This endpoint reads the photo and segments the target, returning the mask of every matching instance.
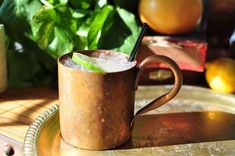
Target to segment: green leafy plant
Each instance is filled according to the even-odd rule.
[[[4,24],[6,29],[6,32],[10,41],[9,45],[8,58],[9,83],[11,87],[22,87],[45,84],[51,84],[57,78],[57,70],[56,59],[60,56],[73,50],[96,49],[108,49],[122,52],[129,54],[138,36],[140,29],[134,15],[126,10],[121,8],[111,1],[101,0],[40,0],[4,0],[0,8],[0,22]]]

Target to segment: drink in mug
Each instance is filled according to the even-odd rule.
[[[124,54],[105,52],[105,51],[102,53],[91,53],[91,55],[89,56],[74,52],[72,57],[68,57],[64,59],[62,63],[66,66],[82,71],[93,72],[101,72],[105,73],[114,72],[119,72],[127,69],[133,67],[131,66],[135,65],[135,62],[130,62],[128,61],[128,57]],[[84,61],[77,63],[72,58],[74,57],[83,57],[81,61]],[[96,71],[96,69],[90,69],[90,68],[86,66],[92,65],[100,69],[101,70]]]
[[[182,75],[176,63],[167,57],[163,56],[152,56],[147,58],[137,65],[136,61],[128,62],[128,57],[123,54],[106,50],[87,50],[83,51],[78,51],[78,53],[94,57],[90,60],[85,57],[85,67],[77,64],[72,61],[72,57],[73,53],[65,54],[58,59],[59,94],[59,108],[61,133],[64,140],[73,145],[80,148],[95,150],[100,150],[116,148],[129,140],[131,136],[132,127],[134,122],[135,116],[152,110],[164,104],[173,98],[178,92],[182,84]],[[137,89],[139,78],[145,67],[152,63],[156,63],[159,62],[168,64],[172,70],[175,77],[175,82],[172,90],[159,98],[157,98],[140,110],[134,115],[135,92]],[[99,72],[90,70],[93,69],[95,64],[95,70],[100,69]],[[84,66],[84,58],[80,61]]]

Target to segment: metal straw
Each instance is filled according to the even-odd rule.
[[[129,58],[128,61],[130,61],[130,62],[135,60],[136,56],[137,56],[138,50],[142,41],[142,40],[148,29],[148,27],[146,23],[144,23],[142,27],[142,29],[140,34],[134,46],[134,48],[133,48]]]

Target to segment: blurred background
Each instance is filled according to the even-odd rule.
[[[129,54],[137,38],[143,23],[147,23],[150,28],[142,43],[137,59],[138,62],[150,55],[156,54],[165,55],[175,60],[182,70],[185,84],[209,87],[216,91],[226,93],[235,93],[235,0],[229,0],[147,0],[65,0],[0,0],[0,23],[4,26],[0,49],[2,68],[4,68],[4,59],[7,64],[7,71],[0,68],[2,72],[0,75],[7,75],[7,80],[2,85],[4,89],[8,83],[8,88],[21,88],[44,85],[57,87],[57,58],[63,54],[76,50],[91,49],[109,49],[122,52]],[[140,84],[144,85],[161,84],[168,84],[173,82],[173,75],[166,66],[159,64],[155,64],[150,66],[142,76]]]

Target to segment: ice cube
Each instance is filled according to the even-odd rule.
[[[63,60],[62,64],[68,67],[83,71],[91,71],[82,66],[78,64],[74,63],[70,57],[68,57],[64,59]]]

